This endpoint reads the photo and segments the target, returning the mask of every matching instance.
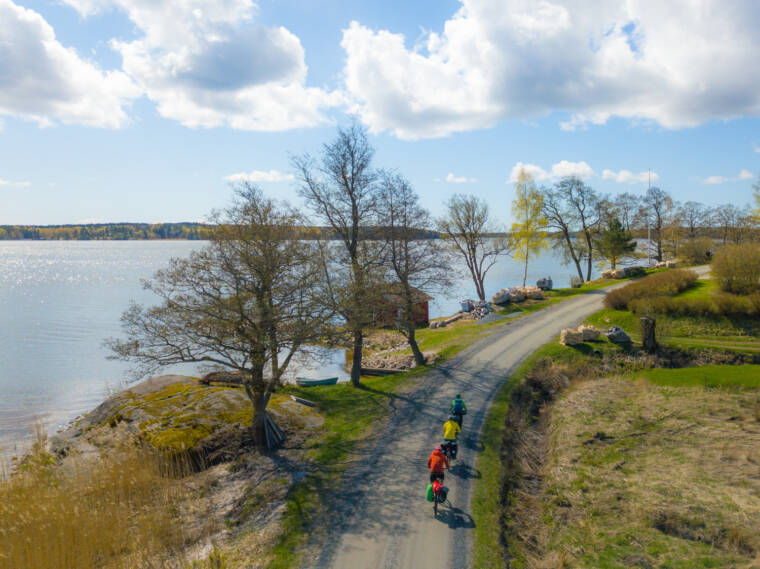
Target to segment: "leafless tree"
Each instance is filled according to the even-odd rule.
[[[543,210],[548,222],[548,227],[556,231],[555,240],[565,253],[566,257],[575,264],[581,283],[590,280],[594,253],[594,239],[605,216],[604,206],[605,200],[601,200],[594,190],[577,177],[565,177],[552,187],[543,189],[544,201]],[[586,261],[586,270],[585,279],[581,264]]]
[[[419,198],[407,180],[397,173],[383,172],[381,182],[381,190],[379,202],[380,226],[386,242],[385,257],[390,280],[394,285],[390,292],[401,300],[398,323],[400,331],[406,336],[418,366],[426,362],[415,338],[415,306],[419,300],[420,291],[425,293],[444,292],[451,286],[453,272],[449,250],[430,237],[429,232],[432,225],[430,213],[419,204]]]
[[[674,203],[668,193],[657,187],[650,187],[642,200],[642,213],[649,221],[652,230],[656,245],[656,261],[663,261],[663,228],[666,224],[667,218],[671,211]]]
[[[372,307],[376,290],[373,284],[377,276],[380,261],[379,242],[363,238],[377,226],[378,217],[377,202],[379,193],[378,174],[372,167],[374,151],[368,140],[366,130],[355,123],[345,129],[340,128],[335,139],[324,145],[320,159],[316,160],[307,154],[293,158],[292,163],[299,176],[300,194],[318,219],[329,228],[340,243],[339,248],[322,247],[326,257],[324,264],[330,287],[328,298],[332,301],[334,309],[342,316],[352,336],[353,348],[351,381],[354,386],[360,385],[363,340],[365,331],[372,323]]]
[[[615,197],[611,204],[611,209],[612,217],[619,219],[625,230],[630,231],[635,228],[640,207],[640,198],[633,194],[626,192]]]
[[[695,237],[698,229],[704,226],[707,222],[708,213],[705,207],[702,203],[693,201],[687,201],[678,208],[679,216],[686,227],[688,231],[688,236],[691,238]]]
[[[126,338],[108,340],[115,357],[136,362],[142,376],[163,366],[191,362],[211,364],[240,372],[243,385],[253,407],[252,437],[258,446],[265,445],[265,411],[270,397],[294,356],[318,340],[330,316],[318,300],[319,274],[313,247],[299,239],[304,223],[301,215],[289,206],[265,197],[257,187],[245,184],[238,189],[236,201],[225,212],[215,215],[216,227],[208,246],[186,258],[173,259],[168,268],[158,272],[144,285],[161,299],[161,304],[148,308],[134,304],[121,316]]]
[[[504,235],[498,235],[499,229],[492,219],[488,204],[475,196],[455,194],[447,201],[447,215],[438,221],[438,229],[442,237],[448,244],[452,250],[463,258],[475,285],[477,294],[480,300],[485,300],[484,280],[488,271],[497,261],[499,257],[508,253],[509,249],[508,241]]]

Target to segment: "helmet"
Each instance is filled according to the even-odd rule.
[[[450,421],[455,421],[456,419],[454,415],[450,415],[449,418]]]
[[[456,398],[461,399],[461,394],[457,394],[456,397]]]
[[[442,449],[441,445],[437,445],[434,449],[436,451],[442,451]]]

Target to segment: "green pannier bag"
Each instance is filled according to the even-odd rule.
[[[427,501],[432,502],[434,494],[433,491],[432,482],[427,485],[426,497]]]

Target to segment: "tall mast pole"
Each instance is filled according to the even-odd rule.
[[[651,234],[650,223],[649,212],[647,212],[647,255],[648,259],[647,266],[650,267],[651,265]],[[648,191],[651,190],[651,167],[648,172]]]

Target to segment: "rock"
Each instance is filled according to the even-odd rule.
[[[668,261],[664,264],[668,268],[675,268],[676,266],[676,262],[674,261]]]
[[[630,336],[621,328],[617,326],[612,326],[605,334],[608,340],[613,343],[623,345],[630,344],[631,340]]]
[[[560,343],[567,346],[577,345],[583,343],[584,339],[583,337],[583,333],[579,331],[574,329],[568,328],[561,331],[560,339]]]
[[[666,266],[666,262],[662,261],[658,262],[654,265],[654,268],[665,268]]]
[[[601,276],[601,278],[605,279],[609,279],[613,278],[612,275],[614,271],[611,269],[606,270],[602,271]]]
[[[508,289],[501,289],[495,293],[492,297],[492,303],[498,305],[504,305],[510,303],[510,297]]]
[[[511,302],[516,303],[523,302],[525,299],[525,295],[523,291],[518,289],[516,290],[512,290],[509,295],[510,299]]]
[[[578,330],[582,335],[584,341],[595,341],[599,339],[601,332],[592,326],[582,325]]]
[[[543,292],[540,288],[536,287],[526,287],[521,289],[524,295],[529,299],[540,300],[544,298]]]
[[[544,278],[538,279],[536,285],[539,289],[544,290],[552,290],[553,286],[552,278],[549,276]]]
[[[618,269],[611,271],[611,278],[616,279],[620,279],[625,278],[626,274],[624,269]]]
[[[462,312],[469,312],[473,309],[475,305],[475,301],[471,299],[465,299],[460,302]]]

